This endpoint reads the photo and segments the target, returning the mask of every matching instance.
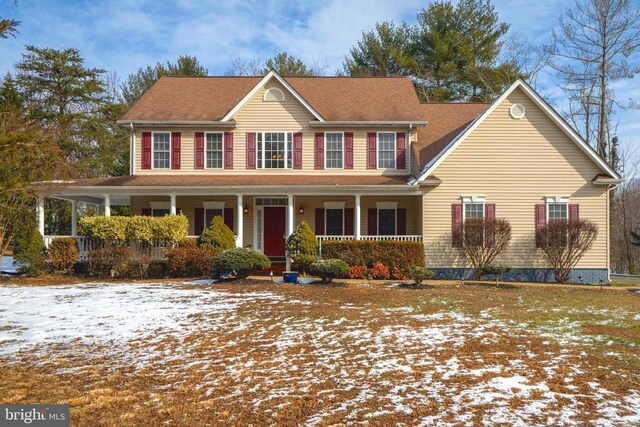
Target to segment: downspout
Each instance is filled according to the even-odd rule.
[[[608,282],[611,282],[611,263],[610,254],[611,238],[611,234],[610,203],[610,199],[611,195],[610,192],[616,189],[620,184],[609,184],[608,187],[606,201],[606,221],[607,231],[606,236],[607,242],[606,246],[607,268],[607,276]]]

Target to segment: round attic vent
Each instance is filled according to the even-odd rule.
[[[516,119],[520,119],[524,117],[525,115],[525,107],[521,104],[513,104],[510,108],[510,114],[512,118]]]
[[[280,89],[276,88],[271,88],[267,90],[266,90],[263,97],[263,101],[280,102],[284,101],[284,95],[282,91]]]

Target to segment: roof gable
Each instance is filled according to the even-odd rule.
[[[506,98],[519,87],[552,121],[558,127],[604,172],[610,176],[617,179],[621,177],[567,124],[552,107],[547,103],[527,84],[520,79],[515,82],[495,101],[480,115],[476,119],[469,122],[464,129],[449,142],[439,154],[429,160],[418,177],[413,183],[416,184],[422,182],[427,179],[446,158],[501,104],[505,101]]]

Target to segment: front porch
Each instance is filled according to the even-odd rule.
[[[95,249],[97,243],[79,233],[78,226],[79,207],[83,204],[93,204],[98,214],[110,216],[116,205],[129,205],[131,215],[144,215],[157,216],[183,214],[187,217],[189,224],[188,237],[197,237],[216,215],[222,216],[225,222],[234,231],[237,246],[254,249],[268,256],[275,261],[286,262],[285,240],[301,222],[306,221],[317,235],[321,254],[323,242],[327,240],[387,240],[422,241],[422,194],[405,186],[402,191],[380,188],[349,194],[347,188],[323,192],[306,190],[287,194],[283,190],[266,192],[238,192],[230,194],[221,190],[195,193],[193,189],[161,194],[139,191],[123,194],[123,188],[108,194],[76,194],[70,189],[61,194],[49,196],[70,201],[71,207],[71,236],[44,236],[46,246],[56,237],[74,237],[78,243],[79,261],[87,261],[90,252]],[[149,249],[151,257],[157,260],[163,260],[165,246],[161,241]],[[39,231],[44,235],[44,203],[41,199],[38,204]]]

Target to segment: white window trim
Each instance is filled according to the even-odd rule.
[[[204,209],[222,209],[224,210],[225,205],[225,201],[205,201],[201,203],[203,204]]]
[[[286,170],[289,169],[293,170],[293,161],[294,143],[293,139],[295,132],[274,130],[272,131],[264,131],[256,132],[256,168],[266,170],[277,170],[282,169]],[[265,133],[281,133],[285,134],[284,153],[284,160],[285,168],[266,168],[265,165]],[[258,134],[262,134],[262,166],[257,168],[258,160]],[[292,147],[291,152],[292,156],[291,161],[291,168],[287,167],[288,162],[287,135],[291,133],[292,143]]]
[[[486,196],[462,196],[462,203],[482,203],[484,204],[486,200]]]
[[[566,205],[565,213],[566,212],[565,220],[569,220],[569,197],[561,196],[545,196],[545,203],[546,223],[550,222],[549,221],[549,216],[550,210],[549,205],[554,204],[562,204]]]
[[[172,166],[172,158],[171,151],[172,139],[170,131],[152,131],[151,152],[151,169],[164,170],[171,170]],[[155,134],[169,134],[169,168],[155,168]]]
[[[324,169],[345,169],[345,141],[344,132],[336,131],[329,131],[324,133]],[[327,134],[341,134],[342,138],[342,167],[327,167],[327,151],[328,153],[327,146]]]
[[[224,132],[205,132],[204,135],[204,154],[205,156],[204,161],[204,165],[205,169],[210,169],[215,170],[224,169],[224,153],[225,145],[224,136]],[[208,158],[207,141],[207,135],[209,135],[210,134],[217,134],[221,135],[222,145],[222,150],[221,148],[222,156],[222,166],[218,168],[212,168],[207,166],[208,162]]]
[[[398,205],[398,202],[376,202],[377,209],[397,209]]]
[[[394,132],[388,131],[378,131],[376,134],[376,163],[377,161],[376,168],[379,169],[397,169],[397,160],[396,156],[397,148],[397,132],[393,131]],[[394,134],[393,141],[393,152],[394,154],[393,159],[393,163],[394,163],[393,167],[380,167],[380,161],[379,136],[381,133],[388,134]]]

